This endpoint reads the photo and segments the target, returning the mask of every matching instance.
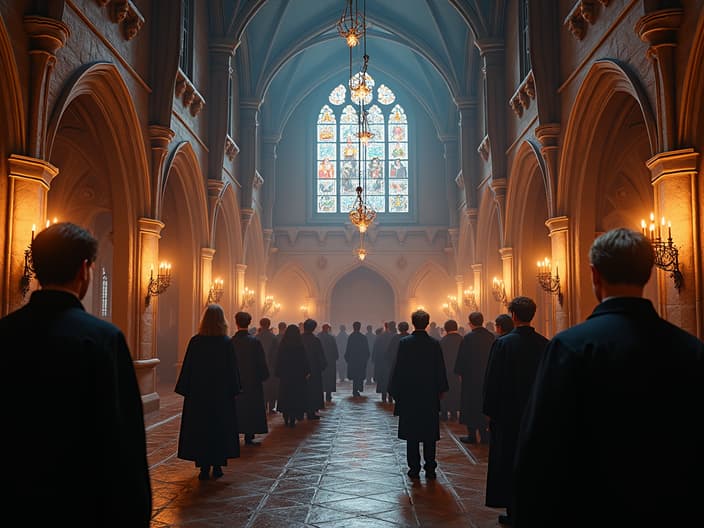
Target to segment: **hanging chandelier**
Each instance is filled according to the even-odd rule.
[[[368,253],[365,247],[364,246],[364,236],[362,233],[360,236],[360,246],[358,247],[354,250],[354,254],[356,255],[360,262],[364,261]]]
[[[366,81],[369,58],[366,47],[366,0],[364,0],[362,21],[363,37],[363,66],[361,72],[353,79],[352,74],[352,52],[350,47],[350,79],[349,83],[352,93],[357,95],[361,110],[358,114],[358,130],[357,134],[358,142],[358,185],[356,189],[356,198],[352,208],[349,212],[349,218],[352,224],[356,226],[360,233],[360,247],[357,253],[359,259],[364,260],[366,253],[363,243],[363,236],[374,221],[377,214],[375,210],[364,201],[363,170],[367,161],[367,143],[374,136],[369,129],[367,117],[367,112],[364,107],[366,97],[371,94],[371,88]]]
[[[336,25],[339,35],[344,38],[349,48],[357,46],[364,35],[365,29],[363,14],[359,13],[358,0],[347,0],[345,8],[341,16]]]

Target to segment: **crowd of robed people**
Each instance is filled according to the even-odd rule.
[[[704,434],[700,417],[704,408],[704,342],[661,318],[642,292],[652,273],[654,257],[651,243],[639,232],[618,228],[596,238],[589,252],[593,291],[599,303],[587,320],[546,340],[530,325],[536,304],[527,297],[516,297],[507,305],[514,328],[503,335],[487,335],[479,313],[469,315],[470,330],[460,341],[452,372],[459,380],[460,418],[468,427],[467,443],[485,440],[488,419],[489,453],[486,505],[506,509],[499,522],[520,527],[677,525],[693,521],[692,508],[704,493]],[[151,493],[142,405],[133,360],[120,329],[85,312],[81,302],[89,287],[99,244],[87,230],[70,223],[57,223],[42,231],[31,243],[32,266],[40,286],[25,306],[0,319],[0,332],[9,371],[31,373],[33,385],[28,393],[25,376],[10,376],[4,384],[3,416],[13,431],[8,437],[8,470],[14,480],[9,499],[15,508],[32,512],[32,521],[42,525],[65,521],[80,527],[150,526]],[[249,335],[250,316],[242,311],[235,316],[236,332],[230,337],[221,307],[207,306],[197,335],[190,341],[176,388],[185,396],[178,456],[196,462],[202,478],[218,478],[229,459],[238,457],[240,433],[246,444],[257,445],[254,437],[267,431],[266,412],[281,411],[289,428],[305,416],[314,421],[335,388],[324,374],[338,361],[324,351],[337,342],[326,325],[317,337],[315,320],[284,327],[277,336],[265,336],[265,322],[256,336]],[[441,404],[451,389],[444,350],[458,346],[453,325],[445,325],[445,347],[427,331],[430,315],[419,310],[412,315],[413,333],[399,338],[393,362],[386,373],[372,369],[379,380],[389,380],[376,389],[394,404],[399,438],[406,440],[409,478],[419,479],[422,443],[425,477],[436,479],[436,446],[441,416],[454,412]],[[370,370],[345,347],[348,374],[358,395]],[[482,349],[486,364],[483,375],[465,369],[462,355]],[[38,478],[30,462],[48,446],[53,450]],[[466,390],[475,390],[481,378],[482,393],[472,409],[463,406]],[[498,334],[509,329],[508,314],[495,319]],[[369,343],[356,323],[348,339]],[[265,389],[272,363],[279,382]],[[666,460],[653,461],[653,449],[662,453]],[[481,401],[481,417],[475,414]]]

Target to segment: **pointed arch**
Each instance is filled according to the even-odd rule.
[[[689,146],[701,144],[704,137],[704,121],[702,117],[704,113],[704,9],[701,9],[696,31],[689,58],[686,66],[679,112],[679,124],[678,139],[680,145]]]
[[[526,140],[520,146],[511,166],[506,201],[506,211],[511,213],[507,214],[504,238],[506,245],[515,247],[520,240],[527,210],[532,206],[531,199],[534,195],[528,192],[536,185],[534,180],[539,178],[541,190],[547,203],[546,220],[554,215],[554,206],[547,171],[539,147],[534,141]]]
[[[300,263],[295,261],[288,261],[276,271],[271,281],[272,284],[276,282],[280,277],[286,274],[292,274],[299,278],[304,285],[307,291],[307,296],[313,298],[318,298],[320,294],[320,290],[315,280],[308,274]]]
[[[557,186],[557,207],[559,211],[570,211],[570,204],[578,203],[588,176],[585,172],[585,157],[580,154],[592,144],[597,126],[610,102],[620,94],[634,99],[641,111],[650,144],[650,156],[655,155],[657,147],[657,132],[656,123],[645,91],[638,80],[617,61],[610,59],[602,59],[595,62],[588,71],[577,95],[568,120],[559,166],[559,180]]]
[[[151,194],[149,165],[145,148],[143,131],[131,95],[123,78],[115,65],[107,62],[97,62],[86,65],[78,70],[69,82],[54,106],[47,135],[47,157],[51,159],[57,132],[65,112],[79,98],[89,98],[91,112],[93,119],[104,123],[105,127],[98,129],[102,143],[121,155],[113,157],[115,167],[111,179],[114,196],[120,200],[126,210],[126,217],[133,218],[146,215]]]
[[[346,275],[351,271],[360,266],[359,262],[350,259],[344,266],[337,268],[337,272],[330,277],[327,285],[322,288],[326,295],[324,301],[326,306],[330,305],[332,293],[336,284]],[[399,286],[393,276],[390,275],[387,270],[372,262],[365,261],[363,266],[373,271],[382,277],[390,286],[398,303],[399,295]]]
[[[0,114],[5,116],[4,126],[6,127],[2,136],[6,144],[2,145],[3,152],[12,153],[23,153],[25,149],[25,112],[22,95],[22,88],[13,48],[2,16],[0,14],[0,92],[3,96],[0,100]]]
[[[419,286],[426,277],[435,273],[438,273],[446,277],[449,282],[450,276],[447,271],[441,265],[434,261],[427,261],[419,267],[408,282],[406,289],[406,297],[411,298],[417,296],[417,290]]]

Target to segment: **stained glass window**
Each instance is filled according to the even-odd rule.
[[[360,164],[360,148],[358,134],[361,108],[359,102],[344,85],[340,84],[331,91],[328,100],[336,109],[326,104],[321,109],[317,119],[316,166],[316,213],[347,213],[352,209],[356,196],[356,188],[361,178],[366,200],[379,213],[409,213],[409,161],[408,120],[404,109],[398,102],[389,110],[388,106],[396,101],[396,94],[384,84],[371,91],[364,104],[370,131],[373,135],[366,148],[366,154]],[[372,89],[376,83],[367,73],[366,83]],[[352,85],[359,81],[360,74],[353,76]]]

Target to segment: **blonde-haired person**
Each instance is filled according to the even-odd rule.
[[[237,427],[236,397],[241,391],[238,365],[233,345],[228,334],[228,327],[223,308],[216,304],[210,304],[205,308],[197,334],[192,337],[188,345],[179,377],[175,389],[184,399],[177,454],[178,458],[194,461],[196,466],[200,468],[199,480],[208,480],[212,469],[212,478],[223,477],[222,466],[227,465],[227,459],[238,458],[240,454]]]

